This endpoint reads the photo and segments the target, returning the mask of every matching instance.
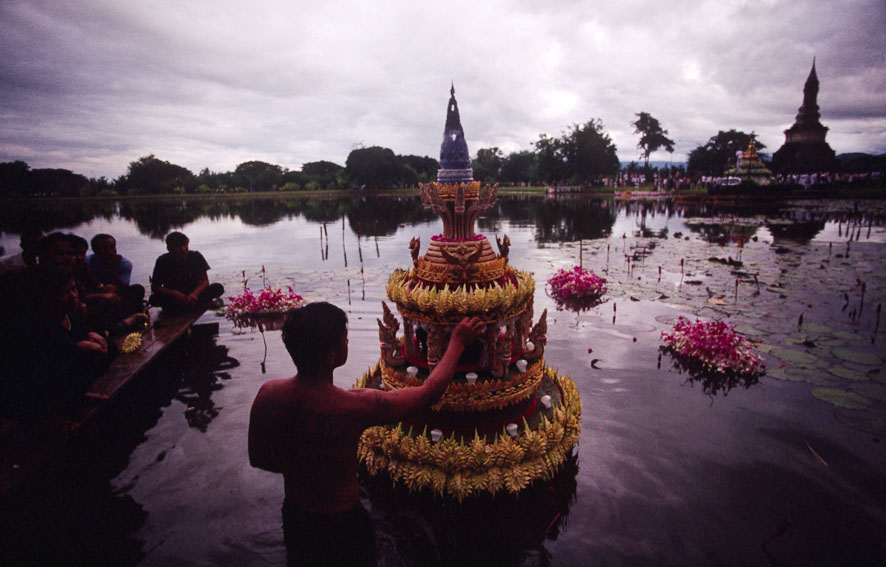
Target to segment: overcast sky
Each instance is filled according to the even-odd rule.
[[[783,131],[793,124],[814,56],[821,86],[818,100],[831,147],[837,152],[886,153],[886,0],[706,0],[702,1],[586,0],[427,2],[401,0],[356,2],[242,1],[1,0],[0,5],[0,161],[23,160],[33,167],[63,167],[91,177],[118,177],[136,158],[150,154],[193,170],[231,171],[243,161],[262,160],[296,170],[306,161],[329,160],[343,165],[353,147],[379,145],[399,153],[438,156],[451,80],[454,84],[470,152],[496,145],[506,153],[530,149],[540,133],[557,136],[570,125],[600,117],[625,162],[639,157],[630,123],[641,110],[653,114],[676,142],[675,162],[722,130],[755,131],[771,154],[785,141]],[[671,156],[661,151],[651,158],[665,160]]]

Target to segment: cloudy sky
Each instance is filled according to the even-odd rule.
[[[802,89],[814,57],[821,86],[818,102],[835,152],[886,153],[886,1],[882,0],[596,0],[431,1],[383,0],[337,2],[211,0],[133,2],[114,0],[1,0],[0,13],[0,161],[24,160],[34,167],[64,167],[91,177],[124,175],[130,162],[147,153],[197,171],[231,171],[241,162],[257,159],[296,169],[308,161],[327,160],[342,164],[354,147],[380,145],[399,153],[438,156],[450,84],[453,80],[470,151],[498,145],[505,153],[529,149],[540,133],[557,136],[570,125],[600,117],[625,161],[639,157],[630,123],[641,110],[658,118],[676,142],[675,162],[722,129],[754,130],[770,152],[780,147],[802,101]],[[666,152],[651,157],[668,160]]]

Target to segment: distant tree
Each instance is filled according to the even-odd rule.
[[[186,187],[194,185],[195,181],[194,175],[187,169],[181,166],[157,159],[152,153],[130,163],[128,169],[128,186],[132,192],[149,194],[172,193],[176,187]]]
[[[538,176],[538,158],[536,154],[528,151],[510,153],[504,160],[501,167],[501,181],[515,184],[520,183],[532,183]]]
[[[378,189],[399,185],[403,174],[401,170],[403,165],[392,150],[378,146],[363,148],[358,148],[351,151],[346,161],[345,170],[347,176],[354,185]]]
[[[0,163],[0,197],[14,197],[29,195],[31,190],[30,183],[30,167],[26,162],[22,161]]]
[[[89,181],[85,176],[70,171],[66,169],[33,169],[30,173],[32,194],[45,195],[79,196],[88,192]]]
[[[332,162],[326,161],[304,163],[301,171],[306,177],[302,180],[305,188],[310,189],[327,189],[340,188],[344,186],[344,176],[345,168]]]
[[[699,146],[690,152],[687,167],[689,175],[705,175],[718,176],[723,175],[725,170],[734,165],[736,152],[746,150],[752,135],[732,129],[726,132],[720,130],[717,135],[710,138],[704,146]],[[756,147],[758,151],[766,146],[757,140]]]
[[[635,127],[634,134],[640,134],[640,140],[636,146],[642,151],[640,155],[644,160],[644,168],[648,169],[649,155],[662,147],[671,154],[674,150],[674,141],[667,137],[668,131],[663,129],[659,121],[646,112],[641,112],[636,114],[637,120],[630,124]]]
[[[425,183],[433,181],[436,179],[437,170],[440,168],[438,161],[430,157],[426,156],[421,157],[414,155],[400,155],[398,157],[405,166],[411,169],[415,172],[417,181]]]
[[[504,159],[502,151],[497,147],[478,149],[476,160],[472,162],[474,179],[487,183],[499,182],[501,169]]]
[[[237,166],[234,172],[235,179],[238,184],[247,188],[250,192],[257,191],[272,191],[282,184],[284,171],[281,166],[268,163],[261,161],[248,161]]]
[[[538,175],[546,181],[554,183],[567,181],[578,183],[590,183],[602,176],[617,173],[619,164],[615,146],[599,119],[592,119],[583,124],[574,124],[559,138],[550,138],[543,133],[535,144],[538,161]]]
[[[537,163],[537,170],[539,178],[547,182],[556,183],[566,179],[566,166],[562,148],[563,144],[561,139],[549,137],[545,134],[540,134],[539,138],[534,144],[536,149]]]
[[[592,119],[581,125],[575,123],[563,138],[563,152],[570,178],[579,183],[591,183],[603,176],[614,174],[620,169],[615,145],[604,128],[601,119]]]

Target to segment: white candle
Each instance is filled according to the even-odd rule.
[[[542,404],[546,409],[550,409],[552,406],[551,400],[551,396],[549,395],[543,395],[541,399]]]
[[[517,436],[518,429],[518,425],[514,423],[511,423],[506,426],[507,433],[513,438],[516,438]]]
[[[516,366],[520,373],[525,373],[527,369],[528,365],[528,363],[525,359],[521,359],[516,362]]]
[[[466,380],[468,384],[475,384],[477,380],[478,376],[477,373],[473,372],[468,372],[465,376]]]
[[[535,347],[534,343],[530,342],[532,341],[527,341],[525,344],[525,350],[526,352],[530,352],[534,351]]]
[[[415,378],[417,375],[419,370],[417,367],[413,366],[409,366],[407,369],[407,373],[410,377]]]
[[[431,433],[431,438],[434,443],[439,442],[442,437],[442,431],[439,429],[432,429],[430,433]]]

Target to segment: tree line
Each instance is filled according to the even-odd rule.
[[[138,158],[129,164],[126,173],[112,180],[102,177],[93,179],[65,169],[32,169],[23,161],[0,163],[0,197],[116,195],[243,193],[357,188],[376,189],[408,187],[435,180],[439,163],[431,157],[395,154],[389,147],[357,147],[349,153],[344,166],[328,161],[304,163],[299,170],[290,170],[279,165],[255,160],[241,163],[231,172],[214,172],[205,168],[195,174],[185,167],[162,160],[152,154]],[[615,145],[600,119],[593,118],[583,123],[572,124],[557,137],[541,133],[530,149],[505,155],[498,147],[480,148],[473,160],[474,178],[485,183],[500,183],[504,185],[538,185],[542,184],[599,185],[622,170],[631,175],[645,175],[648,181],[653,176],[648,162],[651,154],[660,150],[673,153],[674,142],[658,120],[646,112],[639,112],[630,124],[638,138],[637,148],[643,167],[633,161],[621,169]],[[732,130],[719,132],[690,153],[685,174],[692,176],[711,175],[718,176],[734,164],[736,152],[746,149],[753,134]],[[757,141],[757,150],[766,147]]]

